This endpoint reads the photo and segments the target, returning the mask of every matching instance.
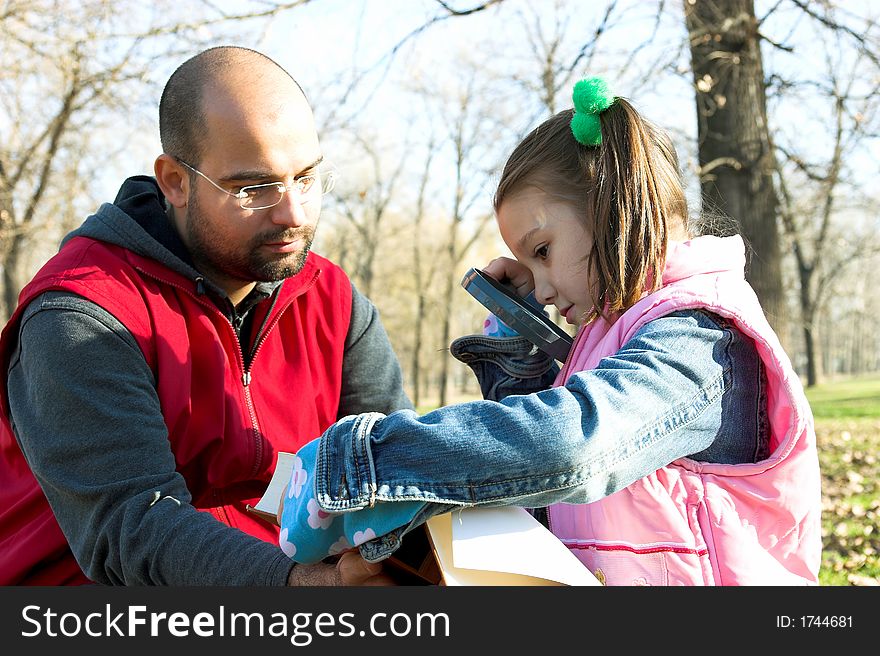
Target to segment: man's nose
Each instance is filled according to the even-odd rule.
[[[279,225],[294,226],[300,226],[308,224],[308,218],[304,208],[303,199],[300,193],[296,190],[286,191],[277,205],[271,208],[271,218],[273,222]]]

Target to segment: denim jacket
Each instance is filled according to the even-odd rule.
[[[316,462],[315,491],[319,505],[328,512],[345,512],[368,508],[381,501],[426,501],[409,524],[359,546],[366,560],[381,560],[395,551],[404,535],[434,515],[465,505],[513,505],[535,508],[559,502],[589,503],[605,497],[683,456],[714,462],[753,462],[767,451],[762,384],[763,370],[752,342],[718,316],[699,310],[687,310],[661,317],[643,326],[614,356],[604,358],[597,368],[573,374],[564,386],[545,389],[555,376],[556,364],[520,338],[493,338],[475,335],[457,339],[452,346],[453,355],[474,369],[486,399],[443,407],[420,417],[409,409],[386,415],[371,412],[344,418],[324,432]],[[671,427],[656,440],[658,423]],[[686,423],[674,418],[688,414]]]

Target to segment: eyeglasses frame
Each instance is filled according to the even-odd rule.
[[[291,185],[279,181],[254,185],[248,185],[241,187],[237,193],[231,192],[225,189],[204,173],[180,158],[174,157],[177,162],[200,176],[221,192],[238,199],[240,208],[245,210],[254,211],[271,208],[281,203],[284,194],[296,189],[302,203],[309,202],[304,197],[311,189],[312,184],[319,181],[320,175],[316,173],[300,176],[293,179]],[[274,203],[257,207],[246,207],[242,204],[249,195],[246,190],[265,188],[273,186],[281,190],[278,200]],[[334,187],[336,175],[335,171],[331,169],[325,174],[328,178],[329,185],[327,189],[321,187],[321,193],[327,193]],[[305,185],[307,180],[312,180],[307,189]]]

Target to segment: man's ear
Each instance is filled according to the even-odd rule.
[[[154,167],[155,177],[164,196],[173,207],[180,208],[186,207],[188,201],[190,180],[187,172],[182,165],[172,157],[163,153],[155,160]]]

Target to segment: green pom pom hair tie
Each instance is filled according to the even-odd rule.
[[[581,144],[587,146],[599,146],[602,142],[601,126],[599,114],[609,108],[617,98],[611,94],[605,81],[598,77],[591,77],[580,81],[575,84],[572,95],[575,112],[570,123],[574,137]]]

